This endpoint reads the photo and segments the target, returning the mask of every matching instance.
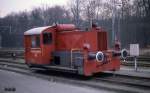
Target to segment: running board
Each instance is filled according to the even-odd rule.
[[[29,69],[34,70],[45,70],[47,69],[36,67],[32,67]]]
[[[52,70],[56,70],[64,72],[73,72],[75,73],[79,70],[75,69],[66,67],[54,66],[43,66],[46,68]]]

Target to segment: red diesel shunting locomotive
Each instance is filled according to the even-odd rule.
[[[25,41],[24,39],[25,49],[25,61],[28,66],[32,68],[43,68],[57,70],[74,72],[83,75],[87,76],[91,76],[92,74],[104,71],[113,70],[119,70],[120,66],[120,55],[126,56],[126,51],[121,51],[123,52],[113,50],[109,50],[107,46],[107,32],[95,26],[88,31],[83,31],[76,29],[74,25],[72,24],[58,24],[54,26],[41,27],[35,28],[29,30],[24,33]]]

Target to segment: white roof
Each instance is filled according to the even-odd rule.
[[[24,31],[24,35],[36,35],[41,34],[41,32],[48,28],[52,27],[50,26],[47,26],[43,27],[39,27],[28,30],[25,32]]]

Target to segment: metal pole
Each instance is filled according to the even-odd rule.
[[[90,28],[92,28],[92,18],[90,16]]]
[[[12,29],[11,31],[11,26],[9,26],[10,28],[10,35],[11,33]]]
[[[136,72],[137,70],[137,57],[135,55],[134,60],[134,66]]]
[[[112,15],[112,46],[114,46],[115,34],[115,0],[113,0],[113,4]]]
[[[76,6],[77,10],[76,21],[77,28],[79,25],[79,0],[76,0],[77,8]]]
[[[120,12],[118,10],[118,30],[117,37],[120,42],[121,42],[120,37]]]

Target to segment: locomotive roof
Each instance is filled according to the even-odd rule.
[[[37,35],[42,33],[42,31],[44,31],[46,29],[52,27],[50,26],[44,26],[46,27],[41,27],[33,28],[29,30],[28,29],[25,33],[24,31],[24,35]]]

